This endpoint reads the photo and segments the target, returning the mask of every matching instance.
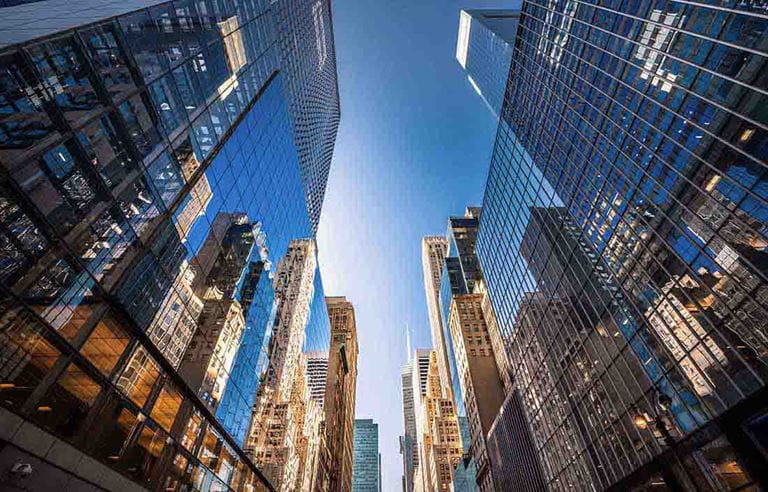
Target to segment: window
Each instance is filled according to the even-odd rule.
[[[52,429],[58,434],[66,438],[74,437],[85,419],[91,406],[101,390],[101,386],[95,381],[76,364],[70,363],[59,378],[57,382],[52,385],[38,403],[31,418],[45,427]]]
[[[127,396],[139,406],[143,406],[146,402],[149,395],[160,374],[160,370],[158,365],[146,351],[143,347],[139,346],[135,350],[123,371],[117,381],[117,387],[121,389]]]
[[[32,314],[21,309],[17,313],[6,315],[0,328],[0,387],[0,397],[4,404],[12,408],[20,408],[30,394],[48,372],[61,354],[43,335],[43,326],[35,320]]]
[[[183,400],[181,395],[177,389],[170,383],[166,383],[161,390],[151,412],[151,417],[164,429],[169,433]]]
[[[81,350],[82,355],[101,371],[105,376],[109,376],[126,348],[130,340],[128,336],[125,332],[109,314],[105,318],[98,322],[95,328],[86,341]]]

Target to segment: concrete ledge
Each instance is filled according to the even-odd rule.
[[[52,490],[86,492],[105,490],[111,491],[118,490],[128,492],[147,492],[144,488],[112,469],[28,421],[5,409],[0,406],[0,483],[23,490]],[[15,476],[10,473],[11,467],[18,462],[32,464],[32,474],[26,477]]]

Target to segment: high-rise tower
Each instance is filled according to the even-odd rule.
[[[271,264],[285,256],[293,239],[311,237],[325,186],[326,163],[306,165],[304,137],[297,132],[316,116],[333,129],[338,121],[334,63],[322,69],[334,82],[318,104],[295,104],[321,90],[310,71],[288,69],[304,62],[295,57],[334,60],[329,3],[291,2],[292,16],[277,15],[287,2],[219,1],[151,1],[135,2],[50,0],[4,8],[0,12],[0,252],[0,413],[3,423],[2,444],[19,450],[18,460],[36,463],[31,477],[9,486],[45,489],[49,483],[68,483],[71,488],[100,487],[109,490],[184,488],[202,474],[234,490],[262,487],[266,480],[242,447],[276,316]],[[327,164],[335,130],[322,132],[322,156]],[[286,27],[283,18],[321,19],[322,31],[309,22]],[[281,52],[295,38],[304,43],[300,50]],[[65,451],[57,455],[39,446],[43,441]],[[325,169],[322,173],[304,172],[313,167]]]
[[[467,79],[474,90],[483,100],[489,110],[498,118],[501,110],[512,56],[514,39],[517,32],[520,15],[520,10],[508,10],[475,9],[460,11],[456,53],[456,59],[467,74]]]
[[[381,492],[381,479],[378,424],[371,419],[355,419],[354,424],[354,454],[352,492]]]
[[[331,345],[329,353],[328,376],[325,399],[325,434],[326,450],[324,451],[325,461],[323,468],[325,475],[320,477],[320,482],[329,486],[331,490],[346,492],[350,491],[352,487],[353,442],[358,352],[356,320],[353,305],[343,297],[326,297],[331,325]]]
[[[432,345],[436,353],[438,361],[438,368],[441,379],[441,388],[445,391],[451,391],[451,379],[446,344],[444,334],[442,312],[439,305],[440,286],[445,257],[448,250],[448,242],[444,236],[425,236],[422,240],[422,262],[423,278],[432,338]]]
[[[635,489],[659,486],[675,489],[765,487],[766,439],[757,422],[765,421],[768,344],[765,315],[768,311],[765,169],[768,123],[761,111],[766,105],[766,21],[761,10],[749,2],[718,5],[672,2],[605,5],[542,4],[524,1],[485,195],[477,249],[519,397],[512,405],[524,413],[547,488],[554,490]]]

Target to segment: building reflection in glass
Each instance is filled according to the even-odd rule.
[[[205,487],[255,490],[263,480],[241,448],[267,352],[275,312],[270,264],[284,256],[292,239],[312,234],[304,183],[293,133],[293,116],[284,92],[286,80],[278,74],[277,33],[268,5],[240,0],[213,4],[185,1],[165,2],[22,45],[6,47],[0,53],[0,267],[0,403],[146,487],[174,490]]]
[[[504,107],[491,166],[478,241],[478,251],[511,364],[550,488],[633,487],[626,477],[634,471],[651,480],[651,465],[668,445],[652,428],[636,429],[630,416],[640,413],[654,416],[655,395],[662,394],[671,399],[668,415],[660,417],[675,441],[689,441],[707,432],[726,456],[734,445],[749,453],[748,437],[733,431],[747,415],[760,416],[757,403],[768,376],[766,325],[766,145],[764,103],[765,56],[761,52],[766,24],[750,6],[736,6],[726,13],[699,6],[660,2],[615,7],[524,2]],[[686,487],[683,468],[697,480],[721,481],[718,452],[705,453],[706,443],[698,443],[681,468],[670,464],[674,480]],[[742,414],[734,411],[736,404],[752,410]]]

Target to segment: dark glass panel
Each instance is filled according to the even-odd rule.
[[[142,75],[147,82],[158,76],[163,71],[167,69],[166,60],[159,52],[159,34],[156,26],[145,9],[133,13],[121,16],[119,22],[134,59],[138,65]]]
[[[152,425],[147,421],[138,435],[135,443],[133,447],[129,449],[120,462],[121,468],[125,469],[132,478],[140,483],[149,483],[153,473],[165,446],[166,434]]]
[[[140,423],[135,410],[119,396],[112,394],[109,400],[104,406],[95,419],[88,432],[91,437],[88,442],[92,447],[92,452],[96,457],[109,463],[113,466],[117,466],[126,450],[134,430]]]
[[[35,409],[31,410],[33,419],[43,426],[51,429],[60,436],[67,438],[74,438],[80,429],[92,405],[101,391],[102,387],[76,364],[70,363],[56,382],[50,387],[45,395],[39,400]]]
[[[129,67],[128,57],[118,42],[117,26],[109,22],[79,32],[87,48],[92,62],[100,76],[113,101],[119,102],[129,93],[135,90],[136,86]]]
[[[44,87],[52,94],[57,105],[71,125],[76,127],[104,108],[104,104],[99,98],[92,75],[73,36],[68,36],[33,45],[26,48],[44,83]]]
[[[44,337],[45,329],[41,323],[37,321],[33,315],[24,309],[12,308],[7,303],[1,307],[4,313],[0,319],[0,399],[6,406],[18,410],[30,394],[45,376],[59,357],[61,353]]]
[[[13,53],[0,56],[0,156],[5,163],[12,162],[25,153],[23,151],[37,145],[43,146],[50,142],[45,138],[54,131],[54,127],[45,110],[44,105],[45,99],[40,86],[36,82],[18,54]]]
[[[128,149],[129,142],[126,142],[116,129],[115,123],[116,115],[112,112],[92,122],[83,127],[78,134],[78,139],[87,157],[99,174],[104,182],[109,188],[113,189],[126,179],[131,179],[137,172],[138,167],[136,163]]]

